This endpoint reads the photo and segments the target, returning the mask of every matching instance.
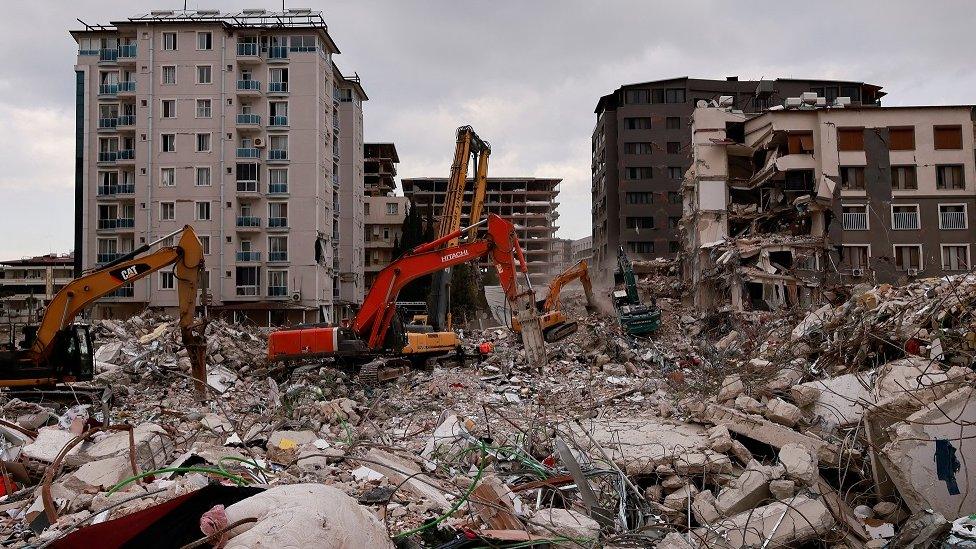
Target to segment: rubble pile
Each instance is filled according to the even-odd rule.
[[[95,321],[98,377],[90,384],[75,384],[75,391],[112,391],[111,407],[77,399],[29,401],[12,395],[0,403],[2,446],[0,539],[6,546],[133,546],[165,533],[172,546],[283,547],[793,547],[809,544],[836,547],[919,547],[951,540],[959,546],[976,545],[968,463],[975,463],[976,407],[973,403],[976,276],[921,281],[901,287],[856,287],[850,300],[809,311],[700,312],[682,305],[667,274],[649,276],[640,283],[664,311],[661,329],[650,338],[627,337],[606,312],[585,313],[579,298],[568,294],[562,310],[579,319],[578,332],[548,347],[549,366],[542,372],[528,366],[517,335],[505,328],[466,331],[464,362],[449,361],[379,386],[358,383],[355,368],[326,361],[271,367],[264,362],[266,331],[212,320],[207,327],[208,400],[196,401],[175,320],[149,312],[125,321]],[[473,352],[482,341],[493,341],[495,352],[486,357]],[[109,408],[111,429],[99,429]]]

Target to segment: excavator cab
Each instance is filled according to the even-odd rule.
[[[0,352],[0,386],[10,387],[55,385],[59,381],[87,381],[93,379],[94,371],[93,346],[89,326],[84,324],[71,324],[58,331],[52,341],[50,354],[45,358],[45,362],[38,364],[31,361],[29,349],[34,342],[37,331],[37,326],[26,326],[23,330],[25,339],[18,345],[22,348],[14,351]]]

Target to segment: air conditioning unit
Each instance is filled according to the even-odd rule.
[[[253,140],[253,144],[255,148],[264,148],[265,146],[265,140],[262,138],[254,138]]]
[[[852,271],[852,276],[856,277],[860,277],[864,276],[864,270],[860,268],[853,268]]]
[[[800,107],[803,102],[800,97],[790,97],[785,99],[784,104],[785,108],[791,108]]]
[[[915,268],[909,268],[907,271],[907,275],[910,276],[917,276],[919,273],[919,269]]]
[[[803,92],[800,96],[801,102],[809,104],[815,104],[818,96],[815,92]]]
[[[291,301],[295,302],[297,303],[301,301],[301,292],[297,291],[291,293]]]

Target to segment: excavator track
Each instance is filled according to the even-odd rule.
[[[402,359],[389,359],[379,358],[362,365],[359,370],[358,377],[359,384],[372,387],[378,386],[385,382],[398,378],[410,371],[410,366],[409,362]]]
[[[545,330],[543,334],[545,341],[549,343],[553,343],[563,339],[574,333],[578,330],[578,322],[572,321],[574,322],[566,322],[554,325]]]

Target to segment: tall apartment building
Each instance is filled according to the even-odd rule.
[[[559,186],[561,178],[488,177],[483,215],[494,213],[516,224],[519,239],[525,254],[530,276],[534,280],[544,280],[559,272],[559,265],[556,261],[555,240]],[[427,207],[432,207],[435,219],[440,218],[449,178],[402,178],[404,195],[425,212]],[[469,179],[462,212],[470,212],[471,190],[472,184]],[[471,223],[465,213],[462,217],[462,227]]]
[[[336,67],[336,89],[339,107],[338,112],[339,122],[338,139],[334,136],[333,154],[338,163],[339,189],[339,275],[339,291],[334,296],[343,308],[343,317],[350,317],[362,302],[364,297],[364,167],[362,102],[368,99],[357,76],[343,78]]]
[[[681,215],[680,185],[683,174],[691,165],[689,118],[698,101],[730,96],[735,107],[746,112],[759,112],[788,98],[813,90],[830,101],[839,96],[849,96],[855,104],[875,104],[884,94],[879,86],[857,82],[782,79],[755,81],[741,81],[735,76],[722,81],[682,77],[625,85],[600,99],[595,109],[596,123],[592,135],[592,229],[594,263],[603,268],[615,265],[618,246],[623,245],[633,259],[670,258],[681,248],[676,227]]]
[[[213,310],[247,316],[260,323],[335,320],[343,316],[335,307],[343,273],[356,273],[356,259],[342,256],[362,242],[361,224],[343,223],[342,210],[355,215],[356,192],[361,193],[361,147],[341,146],[341,140],[362,143],[361,101],[366,98],[357,79],[342,78],[332,59],[339,52],[320,13],[309,10],[221,12],[214,10],[161,11],[71,32],[79,46],[76,71],[76,254],[80,265],[88,270],[191,223],[197,231],[206,254],[206,297]],[[170,271],[133,283],[101,301],[102,314],[129,313],[144,307],[176,307],[175,281]],[[355,286],[347,295],[355,299]]]
[[[364,268],[366,290],[370,288],[377,273],[394,259],[394,248],[402,236],[402,225],[409,206],[408,198],[401,196],[395,196],[397,167],[399,160],[395,145],[391,143],[367,143],[363,146],[365,161],[365,262]]]
[[[971,270],[973,247],[976,243],[976,169],[974,139],[975,108],[968,106],[874,107],[849,104],[843,99],[834,104],[812,93],[787,100],[785,108],[751,116],[726,106],[695,109],[692,122],[693,164],[684,185],[685,279],[694,290],[695,304],[703,309],[730,304],[736,309],[771,307],[817,302],[824,287],[862,282],[902,284],[915,278],[956,274]]]
[[[573,240],[571,245],[572,259],[574,263],[584,259],[590,261],[592,258],[592,236],[588,236],[582,238]]]
[[[72,254],[59,255],[50,254],[35,257],[4,261],[0,261],[0,332],[11,324],[20,324],[38,321],[37,313],[44,308],[57,292],[74,279],[74,260]],[[0,344],[8,343],[6,339],[0,339]]]

